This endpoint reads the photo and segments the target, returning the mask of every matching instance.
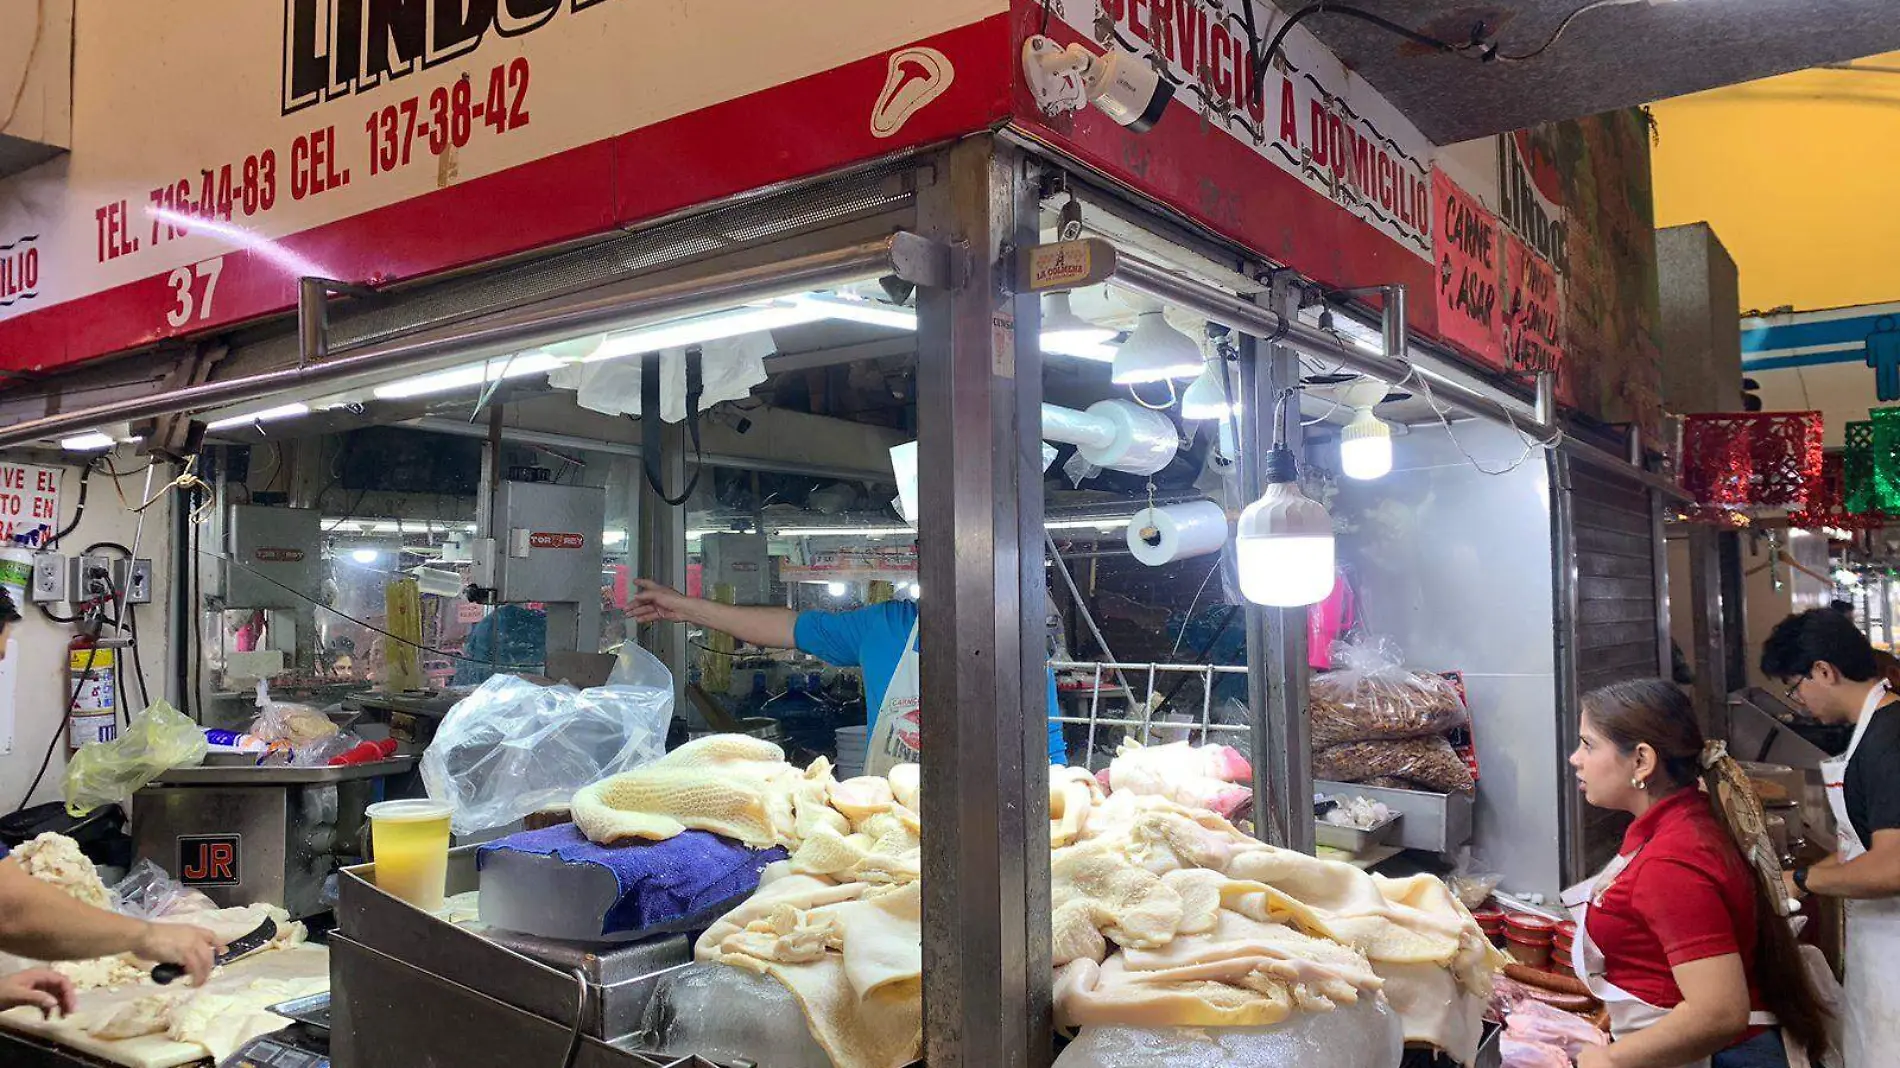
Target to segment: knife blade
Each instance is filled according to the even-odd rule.
[[[225,945],[216,956],[213,967],[224,965],[258,950],[273,941],[279,932],[274,920],[267,916],[257,928]],[[185,974],[187,969],[179,965],[170,963],[161,963],[152,970],[151,976],[154,982],[161,985],[169,984]]]

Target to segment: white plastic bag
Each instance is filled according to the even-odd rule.
[[[750,334],[704,343],[701,347],[702,394],[697,405],[701,413],[724,401],[745,399],[756,384],[767,380],[762,358],[773,354],[774,346],[769,334]],[[550,371],[548,381],[553,388],[575,390],[578,406],[609,415],[641,415],[641,359],[625,359],[567,364]],[[675,424],[685,418],[685,348],[670,348],[660,352],[661,419]]]
[[[1055,1062],[1055,1068],[1147,1068],[1163,1064],[1180,1068],[1363,1068],[1398,1064],[1403,1053],[1402,1024],[1383,997],[1362,997],[1357,1004],[1322,1013],[1294,1012],[1285,1022],[1269,1027],[1167,1027],[1101,1026],[1085,1028]]]
[[[567,684],[543,686],[506,673],[493,676],[448,712],[420,764],[429,797],[452,806],[451,827],[457,835],[506,826],[542,808],[563,804],[581,787],[662,756],[673,705],[672,674],[651,655],[629,643],[605,686],[580,691]]]

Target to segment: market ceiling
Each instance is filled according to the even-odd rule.
[[[1900,48],[1900,23],[1893,0],[1625,0],[1597,5],[1583,0],[1508,0],[1496,3],[1448,3],[1417,0],[1358,0],[1351,5],[1446,42],[1467,42],[1479,21],[1504,56],[1523,55],[1545,44],[1569,15],[1577,15],[1541,55],[1518,61],[1478,62],[1474,53],[1442,54],[1367,22],[1337,13],[1312,14],[1301,22],[1437,144],[1446,144],[1653,101]],[[1296,12],[1305,4],[1280,0],[1281,11]]]

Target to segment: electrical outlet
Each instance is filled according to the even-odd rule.
[[[152,587],[151,560],[142,558],[133,561],[115,560],[113,566],[114,591],[122,591],[127,604],[150,604],[152,599]]]
[[[32,587],[29,595],[32,602],[42,604],[59,602],[66,599],[67,583],[66,561],[59,553],[42,552],[34,554]]]
[[[69,573],[67,599],[72,604],[106,599],[116,592],[113,586],[113,558],[103,555],[73,557],[69,562]]]

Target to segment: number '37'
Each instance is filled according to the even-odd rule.
[[[219,256],[188,266],[182,266],[171,272],[167,282],[171,286],[173,303],[166,315],[166,321],[174,328],[182,327],[196,316],[199,321],[210,320],[218,281],[223,268],[223,257]]]

